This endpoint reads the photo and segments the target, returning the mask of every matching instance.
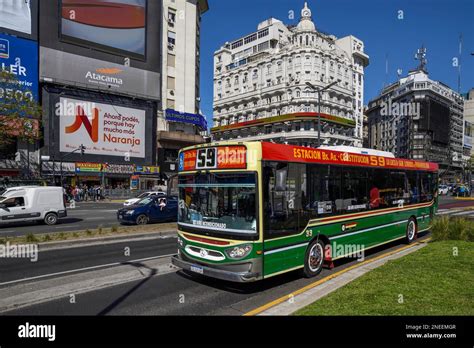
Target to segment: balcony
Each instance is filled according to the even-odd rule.
[[[163,131],[158,131],[157,134],[157,141],[174,142],[182,143],[197,144],[203,143],[205,142],[204,138],[200,135],[188,134],[187,133],[174,131],[175,132]]]

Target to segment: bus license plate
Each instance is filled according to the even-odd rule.
[[[191,271],[199,274],[203,274],[203,268],[201,267],[195,266],[191,266],[190,269]]]

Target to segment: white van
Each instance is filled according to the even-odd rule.
[[[66,217],[67,215],[63,191],[62,187],[41,187],[19,187],[10,189],[0,196],[0,224],[15,222],[32,221],[43,221],[49,225],[55,225],[60,217]]]

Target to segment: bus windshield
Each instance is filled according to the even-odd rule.
[[[178,223],[183,230],[199,231],[226,234],[255,235],[257,231],[256,186],[256,175],[252,173],[207,173],[194,175],[180,175],[179,180],[179,198]]]

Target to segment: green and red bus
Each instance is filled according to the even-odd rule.
[[[318,275],[323,267],[333,267],[333,260],[351,256],[355,250],[364,251],[397,240],[405,239],[409,244],[415,240],[418,233],[428,230],[437,208],[438,164],[376,155],[359,151],[335,151],[330,149],[312,148],[262,142],[219,142],[182,149],[179,154],[178,253],[171,262],[182,269],[211,277],[238,282],[255,281],[299,269],[308,277]]]

